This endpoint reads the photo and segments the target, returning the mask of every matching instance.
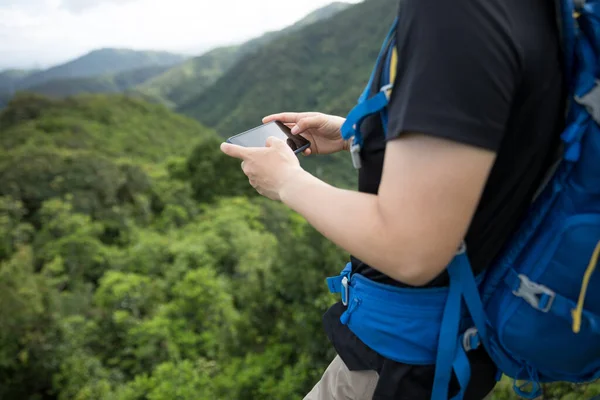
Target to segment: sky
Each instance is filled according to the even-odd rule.
[[[239,43],[268,31],[280,29],[293,23],[315,9],[330,4],[331,0],[13,0],[0,0],[0,70],[8,68],[45,68],[75,58],[95,49],[109,47],[143,50],[162,50],[195,55],[220,45]],[[354,4],[360,0],[345,0]]]

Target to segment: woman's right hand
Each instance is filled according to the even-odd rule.
[[[311,144],[310,148],[304,151],[304,155],[317,154],[330,154],[344,150],[348,150],[348,146],[341,136],[341,127],[345,120],[344,118],[316,112],[303,112],[301,113],[287,112],[267,116],[263,119],[263,123],[275,121],[279,121],[290,127],[293,134],[299,134],[309,140]]]

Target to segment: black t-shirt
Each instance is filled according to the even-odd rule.
[[[362,164],[359,174],[359,191],[377,194],[381,176],[386,140],[399,140],[404,132],[415,132],[435,136],[494,151],[497,157],[466,238],[469,258],[476,273],[485,269],[499,252],[506,240],[514,231],[551,163],[563,123],[564,95],[560,41],[556,20],[555,6],[553,0],[402,0],[398,11],[399,19],[396,38],[399,57],[393,91],[388,110],[389,119],[386,139],[379,116],[370,117],[362,125],[364,144],[361,154]],[[430,397],[435,366],[409,366],[385,359],[364,345],[339,319],[345,308],[338,302],[324,316],[325,329],[337,352],[351,370],[372,369],[379,371],[380,379],[374,399],[426,399]],[[482,349],[469,353],[472,366],[472,378],[467,393],[467,399],[481,399],[494,386],[495,368]],[[376,281],[399,286],[403,285],[353,257],[353,271]],[[445,272],[431,282],[430,286],[448,285],[448,278]]]

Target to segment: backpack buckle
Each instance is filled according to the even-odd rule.
[[[345,306],[349,305],[348,304],[349,296],[349,281],[347,277],[348,276],[344,276],[341,282],[342,286],[341,295],[342,304]]]
[[[532,281],[526,276],[522,274],[517,275],[521,281],[518,290],[513,290],[514,295],[522,298],[534,308],[542,312],[547,313],[552,307],[553,302],[555,298],[555,292],[543,285],[541,285]]]
[[[462,342],[463,348],[466,353],[470,351],[478,348],[480,344],[480,340],[478,330],[476,327],[472,327],[467,329],[463,335]]]

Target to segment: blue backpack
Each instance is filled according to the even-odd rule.
[[[540,383],[562,381],[578,383],[589,382],[600,378],[600,273],[594,274],[600,251],[600,79],[600,0],[578,1],[560,0],[557,4],[564,54],[569,96],[566,128],[562,134],[563,153],[559,161],[552,169],[517,231],[488,270],[479,276],[474,277],[468,260],[468,250],[463,246],[447,268],[450,278],[449,288],[419,289],[398,288],[373,282],[359,275],[353,275],[349,263],[340,275],[327,280],[330,292],[339,293],[347,308],[341,319],[364,343],[386,357],[409,364],[435,364],[436,368],[432,399],[447,399],[453,374],[461,388],[453,398],[461,400],[470,378],[470,368],[466,352],[483,345],[498,368],[498,378],[505,375],[528,384],[528,391],[515,383],[514,389],[521,397],[534,398],[541,394]],[[351,153],[355,167],[360,168],[361,123],[369,115],[380,114],[385,128],[387,120],[386,109],[393,80],[391,68],[396,59],[394,37],[397,20],[384,43],[373,74],[356,107],[350,112],[342,129],[343,139],[352,140]],[[377,68],[382,63],[388,82],[377,94],[369,97]]]

